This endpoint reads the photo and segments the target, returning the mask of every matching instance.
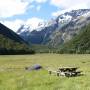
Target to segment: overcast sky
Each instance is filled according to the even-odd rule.
[[[17,29],[21,26],[19,25],[25,24],[29,24],[33,26],[37,26],[39,22],[42,22],[50,19],[55,17],[61,13],[67,11],[69,11],[73,9],[75,10],[76,9],[89,9],[90,7],[90,0],[0,0],[0,22],[1,22],[7,26],[15,31],[17,31]]]

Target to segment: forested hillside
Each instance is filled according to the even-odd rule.
[[[81,31],[79,35],[78,35],[74,38],[68,42],[63,45],[62,46],[61,51],[59,52],[64,53],[90,53],[90,24],[86,26],[81,30]]]
[[[30,54],[35,52],[32,50],[31,49],[26,42],[15,33],[11,30],[2,24],[0,24],[0,54],[25,54],[30,53]]]

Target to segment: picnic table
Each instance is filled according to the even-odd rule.
[[[54,71],[53,70],[49,71],[49,74],[55,73],[58,77],[59,76],[72,77],[77,76],[81,74],[81,71],[77,71],[78,67],[61,67],[63,68],[58,68],[58,70]]]

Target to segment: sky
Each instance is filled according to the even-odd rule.
[[[0,22],[7,26],[8,27],[16,32],[21,25],[25,24],[30,25],[35,28],[36,27],[37,27],[39,22],[47,21],[51,19],[51,18],[55,18],[56,17],[62,13],[65,13],[63,12],[72,10],[81,9],[89,9],[90,7],[90,0],[0,0]]]

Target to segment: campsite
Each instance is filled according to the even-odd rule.
[[[90,90],[90,55],[86,54],[82,55],[83,54],[76,54],[72,55],[66,54],[37,54],[33,55],[10,55],[0,56],[0,90]],[[78,69],[83,75],[78,76],[74,77],[67,77],[59,76],[59,77],[55,75],[50,75],[48,72],[48,70],[57,70],[58,68],[59,67],[79,67]],[[38,65],[41,65],[43,68],[39,70],[25,70],[25,67],[31,67],[37,64],[38,67]]]

